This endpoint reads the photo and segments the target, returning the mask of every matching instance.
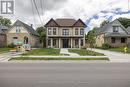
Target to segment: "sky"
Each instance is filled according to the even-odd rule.
[[[42,26],[48,21],[52,18],[56,19],[57,18],[70,18],[79,19],[79,18],[83,20],[88,27],[85,30],[86,32],[90,30],[94,27],[99,27],[100,23],[104,20],[107,20],[112,21],[116,19],[116,18],[123,17],[130,18],[130,12],[128,2],[130,0],[15,0],[15,13],[11,15],[6,15],[0,14],[0,15],[11,19],[12,21],[13,22],[17,20],[18,19],[30,25],[33,24],[34,26],[35,27]],[[33,2],[34,1],[35,1],[37,6],[40,17],[38,15],[37,11]]]

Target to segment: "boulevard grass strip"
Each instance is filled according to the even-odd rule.
[[[76,53],[80,55],[81,56],[89,56],[87,55],[92,56],[104,56],[104,54],[99,53],[92,51],[84,49],[69,49],[69,52],[74,53]]]
[[[10,61],[13,60],[105,60],[109,61],[109,58],[104,58],[106,57],[102,58],[38,58],[24,57],[14,57],[16,58],[11,58]]]

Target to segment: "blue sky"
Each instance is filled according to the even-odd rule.
[[[44,24],[49,20],[52,18],[56,19],[57,18],[68,18],[81,19],[87,24],[88,28],[86,28],[86,31],[90,30],[94,27],[98,27],[103,20],[107,20],[112,21],[117,18],[121,17],[125,17],[130,18],[130,11],[128,7],[128,0],[36,0],[36,2],[40,15],[42,22],[41,22],[34,6],[35,5],[30,3],[32,3],[31,0],[15,0],[15,14],[11,15],[2,15],[2,16],[10,18],[13,22],[18,19],[30,25],[31,24],[35,25],[33,26],[35,27],[42,26],[42,24]]]

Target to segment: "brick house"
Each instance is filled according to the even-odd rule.
[[[33,27],[26,24],[19,20],[17,20],[9,29],[7,33],[7,45],[12,44],[12,43],[15,44],[18,42],[19,42],[23,44],[29,44],[33,47],[35,47],[39,45],[39,36],[37,32],[33,29]]]
[[[86,26],[84,22],[80,19],[77,20],[73,19],[68,19],[64,18],[66,19],[55,19],[57,20],[51,19],[45,24],[46,29],[47,28],[46,42],[48,49],[49,47],[52,48],[81,48],[81,46],[85,46],[85,39],[84,28],[86,28]]]

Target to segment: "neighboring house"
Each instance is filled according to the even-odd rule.
[[[6,37],[6,33],[8,29],[8,27],[0,25],[0,47],[6,46],[6,42],[7,44],[6,39],[7,41]]]
[[[52,48],[82,48],[80,47],[85,45],[85,39],[84,28],[86,27],[85,23],[82,20],[78,19],[80,20],[70,19],[55,19],[57,20],[51,19],[45,26],[47,29],[47,36],[46,40],[48,49],[49,47]]]
[[[16,45],[18,43],[25,44],[29,44],[33,47],[35,47],[39,45],[39,36],[37,32],[33,29],[33,27],[26,24],[18,20],[11,26],[11,29],[10,27],[7,33],[7,45],[13,44],[12,43]]]
[[[107,43],[112,47],[119,47],[127,45],[130,45],[130,29],[126,29],[117,19],[115,20],[114,21],[109,23],[102,27],[97,29],[96,44],[97,47],[101,47],[103,43]]]

